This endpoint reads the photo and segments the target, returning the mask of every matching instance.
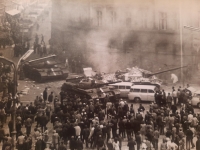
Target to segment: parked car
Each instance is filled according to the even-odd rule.
[[[128,97],[128,93],[130,92],[131,86],[134,84],[130,82],[118,82],[120,83],[109,84],[109,86],[113,86],[115,88],[113,89],[118,89],[120,92],[120,97]]]
[[[198,106],[196,107],[200,108],[200,91],[195,91],[193,94],[193,96],[191,102],[192,107],[193,106]]]
[[[134,100],[135,102],[146,101],[155,101],[155,96],[154,98],[156,87],[155,85],[135,85],[133,86],[132,86],[128,95],[128,99],[130,100]]]

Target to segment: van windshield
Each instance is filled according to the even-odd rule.
[[[140,89],[131,89],[130,92],[140,92]]]

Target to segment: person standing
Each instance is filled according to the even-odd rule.
[[[90,132],[90,130],[88,126],[86,124],[84,129],[83,130],[83,134],[82,132],[83,136],[83,142],[84,140],[86,144],[86,148],[88,148],[88,139]]]
[[[51,92],[51,93],[48,97],[49,104],[50,103],[54,102],[53,101],[53,92]]]
[[[26,120],[25,125],[26,129],[26,133],[28,137],[29,136],[31,132],[32,120],[32,119],[28,117]]]
[[[5,131],[3,128],[3,125],[1,125],[0,128],[0,142],[4,143]]]
[[[196,150],[200,150],[200,137],[198,135],[196,143]]]
[[[158,150],[158,143],[160,134],[156,126],[155,129],[155,130],[153,134],[154,135],[153,139],[153,143],[155,150]]]
[[[24,149],[24,145],[25,137],[21,132],[18,138],[17,137],[18,150],[23,150]],[[38,148],[38,150],[39,150],[39,149]]]
[[[43,98],[45,102],[46,102],[48,94],[47,92],[47,88],[45,88],[45,90],[43,92]]]
[[[79,136],[76,142],[76,149],[79,150],[83,150],[83,142],[81,140],[80,136]]]
[[[120,150],[119,145],[119,140],[118,142],[116,138],[115,137],[113,144],[113,149],[116,150]]]
[[[172,88],[172,98],[173,96],[174,105],[178,104],[177,103],[177,92],[173,86]]]
[[[135,148],[136,142],[132,139],[134,138],[130,138],[129,142],[128,140],[128,145],[127,145],[129,148],[129,150],[135,150]]]
[[[75,150],[76,146],[76,139],[75,141],[74,136],[72,136],[70,140],[70,145],[69,146],[71,150]]]
[[[37,142],[35,144],[35,150],[44,150],[46,146],[45,142],[43,141],[41,137],[38,137]]]
[[[67,149],[63,142],[61,142],[61,144],[58,148],[58,150],[67,150]]]
[[[172,104],[172,99],[173,99],[171,95],[170,94],[169,92],[168,95],[166,99],[167,105],[170,109]]]
[[[193,134],[192,129],[191,131],[189,127],[186,131],[186,148],[189,149],[190,149],[190,142],[192,144],[192,148],[196,147],[195,146],[193,142]]]
[[[101,150],[103,148],[104,144],[104,140],[100,134],[97,141],[97,150]]]
[[[177,110],[177,107],[175,103],[173,102],[172,101],[171,109],[173,114],[175,114]]]
[[[58,132],[57,134],[55,130],[53,131],[52,140],[52,144],[53,144],[55,149],[58,149],[58,145],[60,140],[60,135],[59,137]]]
[[[140,150],[140,147],[142,143],[142,138],[140,132],[141,131],[138,131],[135,138],[136,140],[137,146],[137,150]]]

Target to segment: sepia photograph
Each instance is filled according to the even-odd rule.
[[[200,150],[200,0],[195,0],[72,0],[0,0],[0,150]]]

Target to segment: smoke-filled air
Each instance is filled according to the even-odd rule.
[[[74,55],[82,55],[80,57],[83,61],[83,67],[93,67],[95,71],[104,72],[113,72],[119,69],[136,66],[149,70],[153,72],[168,68],[181,66],[181,65],[180,26],[182,30],[182,51],[183,65],[192,65],[193,69],[197,68],[198,61],[197,57],[199,41],[197,33],[183,27],[188,26],[199,27],[200,21],[199,5],[200,1],[194,0],[175,0],[171,1],[159,0],[112,0],[102,1],[98,0],[94,1],[89,0],[75,1],[63,1],[59,2],[55,0],[54,2],[56,5],[53,9],[54,12],[62,10],[62,14],[52,14],[52,23],[54,20],[57,24],[53,26],[52,30],[55,29],[55,36],[53,33],[52,37],[57,43],[55,44],[61,44]],[[64,33],[56,37],[56,31]],[[176,72],[179,74],[180,70]]]

